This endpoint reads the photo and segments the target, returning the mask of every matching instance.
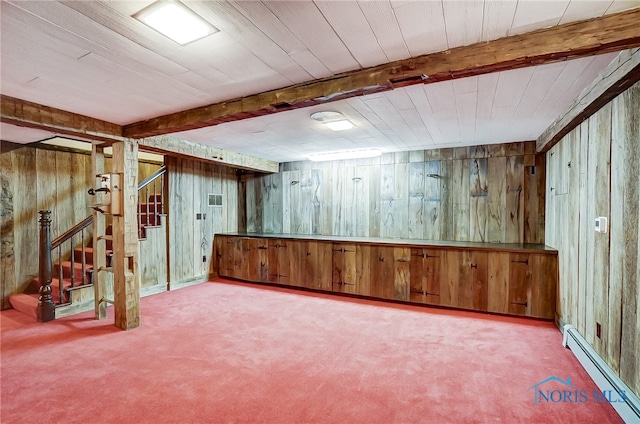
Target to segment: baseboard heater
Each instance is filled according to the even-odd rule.
[[[598,387],[601,392],[610,391],[609,393],[624,393],[627,402],[614,402],[610,403],[623,420],[627,423],[640,423],[640,400],[634,393],[614,372],[595,351],[580,334],[574,326],[570,324],[566,324],[563,328],[563,346],[570,349]]]

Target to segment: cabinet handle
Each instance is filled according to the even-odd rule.
[[[477,267],[477,264],[472,264],[470,265],[472,269],[477,269],[478,265]]]
[[[527,307],[528,305],[528,301],[524,301],[526,302],[511,302],[512,305],[519,305]]]
[[[266,250],[269,248],[266,246],[259,246],[258,249],[262,250]]]
[[[307,257],[312,256],[311,252],[306,252],[306,255]]]
[[[384,262],[385,261],[384,257],[380,257],[378,258],[379,262]]]
[[[400,258],[401,259],[397,259],[396,262],[409,262],[409,260],[408,259]]]
[[[510,261],[513,263],[520,263],[529,265],[528,264],[528,259],[524,260],[518,260]]]

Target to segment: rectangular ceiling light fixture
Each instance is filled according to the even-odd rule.
[[[171,0],[162,0],[156,2],[136,13],[133,17],[138,20],[169,38],[182,45],[185,45],[219,31],[219,30],[183,4],[177,1]]]
[[[315,154],[308,155],[307,159],[315,162],[322,161],[340,160],[353,159],[368,158],[380,156],[382,152],[380,149],[361,149],[355,150],[334,152]]]
[[[337,121],[333,121],[325,123],[325,125],[334,131],[341,131],[350,129],[354,127],[354,125],[348,120],[339,120]]]

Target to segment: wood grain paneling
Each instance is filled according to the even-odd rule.
[[[640,366],[637,353],[640,349],[640,323],[638,309],[640,294],[638,258],[640,231],[640,150],[638,146],[640,135],[640,84],[636,83],[563,137],[546,155],[547,164],[546,243],[559,250],[559,264],[560,286],[558,302],[559,324],[572,323],[600,355],[633,391],[640,394]],[[609,217],[609,233],[594,232],[594,219],[599,216]]]
[[[237,231],[238,223],[237,214],[238,194],[238,183],[234,169],[175,157],[166,157],[166,164],[168,171],[168,189],[169,195],[167,206],[169,211],[168,218],[169,244],[168,252],[170,260],[169,277],[169,284],[179,284],[196,279],[204,279],[208,276],[213,252],[213,236],[215,232]],[[219,207],[208,207],[208,193],[223,194],[223,205]],[[248,206],[252,201],[252,196],[247,196]],[[253,182],[248,180],[247,189],[249,190]],[[248,215],[248,220],[255,219],[254,213],[250,219]],[[196,219],[199,213],[202,219]]]
[[[534,155],[535,143],[530,142],[460,148],[386,154],[373,164],[370,159],[329,162],[295,162],[283,164],[281,174],[247,176],[246,202],[247,230],[251,232],[297,234],[315,234],[349,236],[392,237],[416,239],[494,242],[518,242],[543,243],[544,229],[545,162]]]

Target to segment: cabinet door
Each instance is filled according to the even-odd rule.
[[[488,261],[488,311],[492,312],[505,314],[509,313],[509,286],[511,255],[509,252],[489,252]]]
[[[212,265],[212,272],[218,276],[222,276],[221,271],[221,267],[223,264],[223,259],[224,249],[226,245],[226,237],[218,235],[214,235],[214,249]]]
[[[242,250],[244,251],[245,259],[243,275],[244,280],[257,282],[268,282],[268,267],[267,240],[259,238],[242,238]]]
[[[394,251],[394,247],[382,246],[371,246],[370,255],[371,276],[370,287],[370,296],[386,299],[394,299],[395,264]]]
[[[512,253],[510,257],[509,286],[509,313],[540,318],[555,319],[555,313],[556,293],[558,276],[557,257],[553,255]]]
[[[364,296],[371,296],[371,276],[376,274],[371,274],[371,246],[363,244],[358,244],[356,247],[356,294]]]
[[[393,249],[394,253],[394,274],[393,289],[394,287],[393,300],[409,301],[410,297],[410,267],[411,249],[408,248],[397,247]]]
[[[303,248],[301,252],[301,286],[313,289],[330,291],[332,288],[332,275],[333,245],[332,243],[313,241],[308,241],[303,244]]]
[[[430,304],[440,304],[440,271],[442,250],[413,248],[411,249],[410,268],[410,301],[414,302]]]
[[[289,284],[289,280],[290,264],[287,246],[288,241],[277,239],[270,239],[268,243],[268,282],[279,284]]]
[[[286,260],[281,259],[279,263],[288,263],[287,271],[283,272],[282,266],[280,269],[282,274],[286,274],[287,278],[286,284],[299,287],[304,287],[303,277],[304,277],[303,257],[306,255],[308,242],[301,240],[286,240],[286,247],[279,248],[280,255],[285,255],[287,256]]]
[[[532,275],[530,267],[529,254],[517,253],[510,253],[509,278],[509,313],[519,315],[530,316],[530,304],[529,299],[531,291]]]
[[[353,244],[344,244],[333,244],[332,253],[332,291],[355,294],[356,292],[356,246]]]
[[[236,249],[238,248],[238,239],[235,237],[223,237],[221,241],[221,253],[219,263],[219,275],[225,277],[236,278],[236,275],[234,265],[234,261],[236,253]]]
[[[442,252],[443,260],[442,264],[443,270],[440,288],[441,292],[441,304],[461,308],[486,311],[488,307],[488,256],[487,252],[465,251],[447,250]]]
[[[472,309],[480,311],[488,311],[488,252],[470,252],[471,263],[470,263],[472,283],[473,303]]]
[[[531,316],[540,318],[555,319],[556,304],[557,298],[558,266],[557,255],[530,254],[530,263],[533,275],[532,282],[533,286],[531,292],[531,305],[530,310]]]

